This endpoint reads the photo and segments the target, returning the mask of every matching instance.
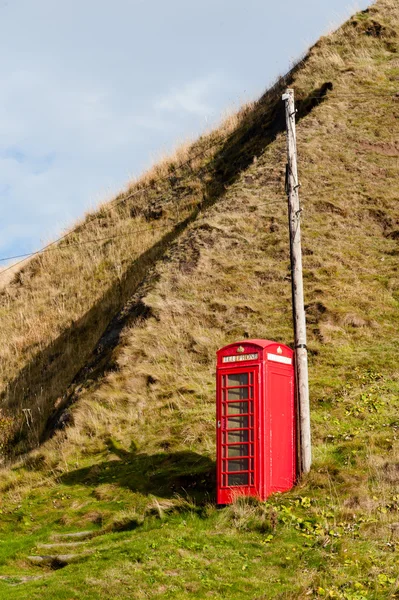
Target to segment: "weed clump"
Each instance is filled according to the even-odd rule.
[[[145,516],[153,516],[163,520],[166,515],[175,514],[179,514],[187,512],[197,512],[198,510],[194,503],[187,499],[179,497],[172,499],[159,499],[154,497],[152,501],[147,505],[145,512]]]
[[[268,504],[253,497],[246,497],[242,496],[237,498],[232,504],[224,509],[220,520],[225,524],[233,525],[237,529],[241,531],[255,531],[261,533],[270,533],[275,529],[276,523],[275,510]]]
[[[144,521],[144,517],[131,510],[125,510],[115,514],[112,519],[105,528],[106,531],[111,532],[116,532],[129,531],[134,530],[143,525]]]

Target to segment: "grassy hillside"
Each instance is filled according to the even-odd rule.
[[[4,455],[14,455],[14,465],[5,466],[0,476],[1,501],[0,598],[252,598],[305,598],[374,599],[399,597],[398,545],[399,541],[399,366],[398,181],[399,169],[399,6],[391,0],[379,0],[371,9],[356,15],[338,31],[321,39],[305,58],[254,105],[248,106],[218,129],[178,152],[93,215],[88,215],[58,247],[28,262],[0,292],[0,354],[3,413],[1,428]],[[214,377],[216,348],[244,337],[263,337],[288,343],[292,341],[289,258],[285,193],[285,143],[282,92],[287,85],[294,87],[298,103],[298,142],[301,186],[306,306],[308,321],[314,461],[312,472],[289,494],[275,496],[266,503],[244,500],[222,510],[214,507]],[[61,569],[62,561],[41,567],[33,565],[26,556],[52,551],[35,546],[48,543],[53,534],[87,529],[97,536],[80,544],[81,559]],[[56,541],[58,555],[72,552],[65,539]]]

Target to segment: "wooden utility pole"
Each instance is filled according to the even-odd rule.
[[[297,393],[299,408],[299,418],[301,465],[302,472],[309,473],[311,465],[311,441],[307,351],[306,322],[304,303],[301,240],[301,211],[299,199],[299,186],[297,170],[295,111],[294,93],[293,89],[288,89],[282,98],[285,103],[287,134],[287,153],[288,157],[286,181],[287,187],[291,261],[291,273],[294,329],[295,339],[295,349],[297,380]]]

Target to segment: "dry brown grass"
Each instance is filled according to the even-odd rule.
[[[29,257],[27,259],[19,263],[19,264],[0,267],[0,292],[4,288],[6,288],[14,278],[16,274],[24,268],[29,261]]]

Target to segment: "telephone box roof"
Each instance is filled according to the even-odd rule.
[[[239,345],[251,344],[254,345],[258,346],[262,348],[265,348],[271,345],[275,345],[277,344],[286,348],[292,351],[292,349],[288,346],[284,344],[275,341],[262,339],[246,339],[244,340],[235,342],[227,345],[220,349],[219,350],[219,351],[227,348],[232,347]]]

